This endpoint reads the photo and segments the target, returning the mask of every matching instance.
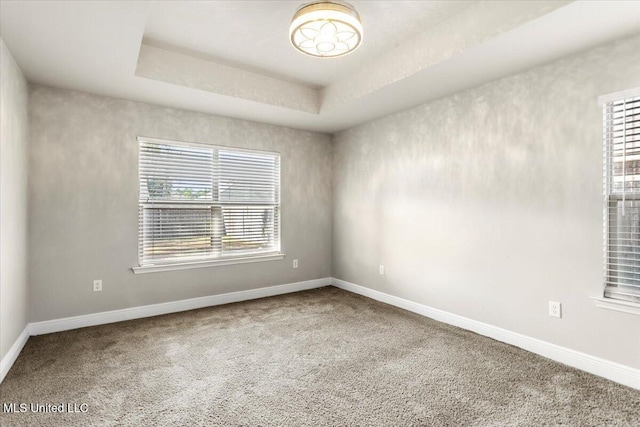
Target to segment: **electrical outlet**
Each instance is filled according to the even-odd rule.
[[[562,317],[561,312],[561,302],[549,301],[549,316],[560,318]]]
[[[94,280],[93,283],[93,291],[96,292],[101,292],[102,290],[102,280]]]
[[[379,273],[380,275],[384,275],[385,273],[384,265],[380,265],[379,268]]]
[[[298,268],[299,265],[298,260],[299,259],[293,259],[293,267],[294,269]]]

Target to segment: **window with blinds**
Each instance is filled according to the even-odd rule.
[[[278,153],[262,152],[201,144],[178,142],[139,137],[139,266],[150,266],[251,256],[257,254],[280,253],[280,157]]]
[[[604,227],[605,297],[636,302],[640,302],[640,96],[606,102],[604,106]]]

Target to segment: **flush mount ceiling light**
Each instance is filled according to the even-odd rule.
[[[289,31],[291,43],[296,49],[305,54],[317,57],[334,57],[347,54],[358,48],[362,41],[363,30],[358,13],[353,6],[345,2],[337,1],[316,1],[302,5],[293,16]]]

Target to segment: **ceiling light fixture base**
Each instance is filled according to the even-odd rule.
[[[342,56],[354,51],[361,45],[363,37],[363,29],[359,15],[355,8],[348,3],[340,1],[316,1],[303,5],[297,10],[292,19],[289,31],[290,40],[294,48],[304,54],[316,57],[333,57]]]

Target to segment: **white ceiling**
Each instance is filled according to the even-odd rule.
[[[308,0],[270,1],[237,1],[151,1],[144,33],[145,43],[178,51],[198,54],[209,59],[317,88],[327,85],[346,75],[363,63],[390,49],[404,39],[440,22],[476,2],[470,1],[350,1],[360,14],[365,29],[364,44],[352,54],[338,60],[314,58],[302,55],[291,48],[288,38],[288,25],[297,8]]]
[[[333,132],[607,42],[640,33],[640,1],[487,1],[477,2],[395,1],[353,1],[363,20],[365,35],[363,46],[350,56],[330,59],[304,57],[288,45],[287,32],[290,17],[302,1],[215,1],[211,2],[87,1],[1,1],[0,6],[0,34],[30,82],[143,102],[323,132]]]

